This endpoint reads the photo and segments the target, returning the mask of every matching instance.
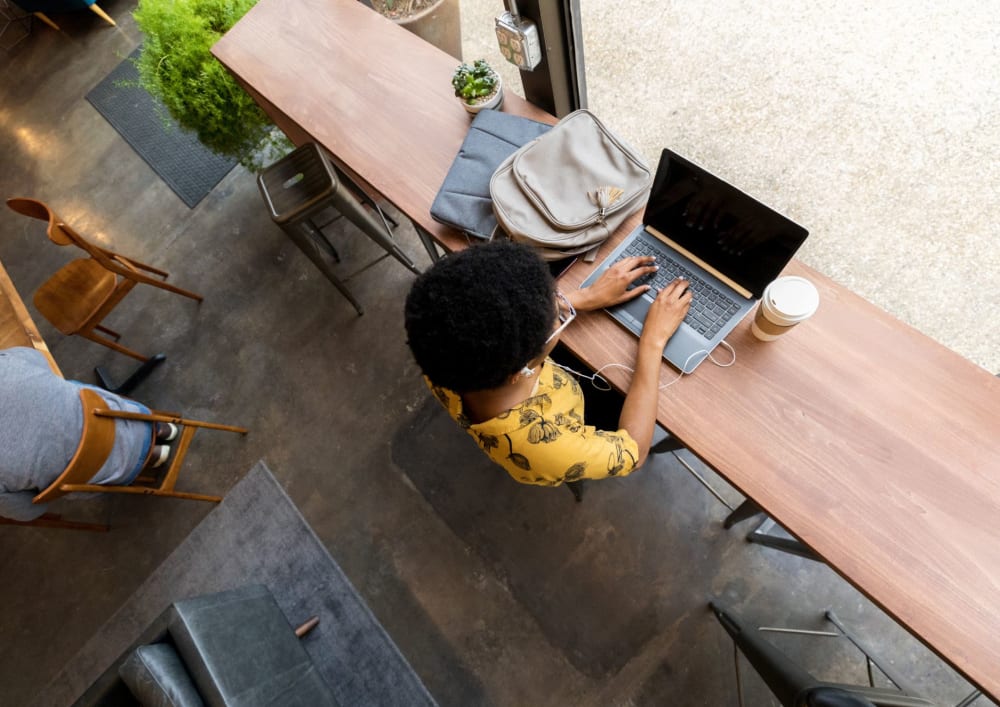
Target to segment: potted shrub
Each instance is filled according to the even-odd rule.
[[[249,95],[237,83],[228,71],[209,53],[212,45],[256,4],[257,0],[200,0],[196,2],[177,2],[173,0],[141,0],[133,15],[144,36],[141,55],[138,60],[139,84],[162,102],[179,126],[194,131],[205,146],[220,154],[235,157],[247,168],[256,171],[275,152],[285,152],[292,146]]]
[[[452,84],[456,97],[460,98],[465,109],[471,113],[477,113],[484,108],[499,108],[503,100],[502,84],[499,76],[485,60],[479,58],[471,66],[463,63],[458,66],[452,77]]]

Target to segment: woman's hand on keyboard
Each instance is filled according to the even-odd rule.
[[[684,319],[691,304],[692,294],[688,288],[688,282],[678,277],[660,291],[647,313],[640,339],[640,347],[648,346],[656,350],[657,356],[661,355],[668,341]]]
[[[578,311],[594,310],[615,305],[634,298],[650,289],[649,284],[640,284],[631,289],[628,288],[639,279],[652,275],[657,269],[654,264],[655,258],[651,256],[636,256],[625,258],[613,264],[589,287],[572,292],[567,296]]]

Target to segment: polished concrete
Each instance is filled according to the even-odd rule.
[[[952,705],[969,692],[969,686],[826,566],[743,542],[742,528],[725,531],[720,524],[727,511],[668,454],[655,458],[633,478],[591,484],[579,506],[565,490],[520,486],[489,464],[430,398],[404,345],[401,305],[413,276],[392,259],[381,260],[349,281],[367,311],[361,318],[268,219],[251,174],[237,167],[195,209],[188,209],[83,98],[140,40],[125,0],[101,3],[120,23],[114,30],[87,12],[61,17],[61,34],[37,24],[31,37],[8,56],[0,89],[0,195],[42,198],[87,234],[172,272],[172,280],[205,294],[202,305],[150,288],[135,290],[109,320],[128,344],[169,358],[133,395],[151,405],[251,428],[249,437],[202,431],[188,457],[180,486],[187,490],[223,493],[262,457],[437,698],[443,705],[735,705],[732,646],[706,606],[715,595],[761,624],[819,628],[823,609],[833,607],[927,695]],[[57,672],[210,509],[196,502],[124,497],[62,504],[62,511],[79,518],[109,519],[114,529],[106,535],[5,527],[0,536],[0,705],[22,705]],[[46,241],[41,225],[4,209],[0,211],[0,256],[25,299],[55,268],[72,257]],[[775,641],[825,678],[864,681],[864,661],[839,640],[785,637]],[[134,363],[92,343],[64,336],[38,322],[66,376],[91,381],[93,365],[104,364],[121,378]],[[345,274],[362,269],[379,253],[350,226],[337,221],[326,230],[341,250]],[[766,689],[744,666],[748,705],[769,705]],[[397,235],[422,268],[428,262],[408,224]],[[715,479],[730,504],[741,497]]]

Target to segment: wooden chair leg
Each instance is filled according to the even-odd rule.
[[[116,340],[120,340],[121,335],[115,331],[102,325],[96,325],[94,328],[112,337]]]
[[[181,427],[182,431],[178,439],[174,442],[174,447],[172,451],[173,457],[168,467],[165,471],[157,487],[160,492],[173,492],[179,477],[180,470],[190,446],[197,431],[196,427]]]
[[[183,499],[204,501],[218,504],[222,501],[222,497],[218,496],[175,491],[167,492],[163,491],[152,494],[157,496]]]
[[[64,520],[59,514],[45,513],[41,516],[31,521],[18,521],[0,517],[0,525],[8,525],[40,527],[80,530],[95,532],[108,532],[110,527],[104,524],[80,522]]]
[[[106,251],[106,253],[127,270],[116,270],[117,274],[132,283],[142,283],[193,299],[199,302],[203,301],[204,297],[190,290],[184,289],[142,273],[138,272],[139,269],[147,271],[165,279],[169,277],[169,273],[140,262],[129,259]]]
[[[144,278],[143,277],[142,282],[158,288],[202,302],[204,298],[200,295],[191,291],[177,287],[171,284],[150,279]]]
[[[169,276],[169,273],[163,270],[154,267],[140,261],[135,260],[107,250],[102,250],[105,254],[114,260],[126,266],[143,270],[153,273],[166,280]]]
[[[146,362],[149,358],[112,340],[99,336],[91,330],[89,331],[80,331],[77,335],[103,345],[125,355],[135,358],[140,361]]]
[[[63,484],[59,487],[66,492],[81,493],[114,493],[178,498],[190,500],[197,500],[218,503],[223,499],[219,496],[166,490],[141,486],[118,486],[87,484]]]
[[[88,8],[112,26],[116,26],[115,20],[108,15],[107,15],[105,11],[99,7],[96,3],[92,3]]]
[[[241,427],[186,419],[174,414],[158,411],[154,411],[150,414],[111,410],[101,410],[94,413],[99,416],[155,422],[168,422],[187,427],[195,427],[240,433],[244,435],[248,434],[248,429]]]
[[[57,31],[61,31],[58,25],[57,25],[48,17],[44,13],[40,12],[33,12],[34,16],[50,27]]]

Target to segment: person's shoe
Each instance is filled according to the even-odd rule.
[[[156,422],[156,437],[157,441],[169,442],[177,438],[179,431],[179,426],[173,423],[168,423]]]
[[[167,445],[154,445],[147,468],[153,469],[161,466],[166,462],[169,457],[170,451],[170,447]]]

